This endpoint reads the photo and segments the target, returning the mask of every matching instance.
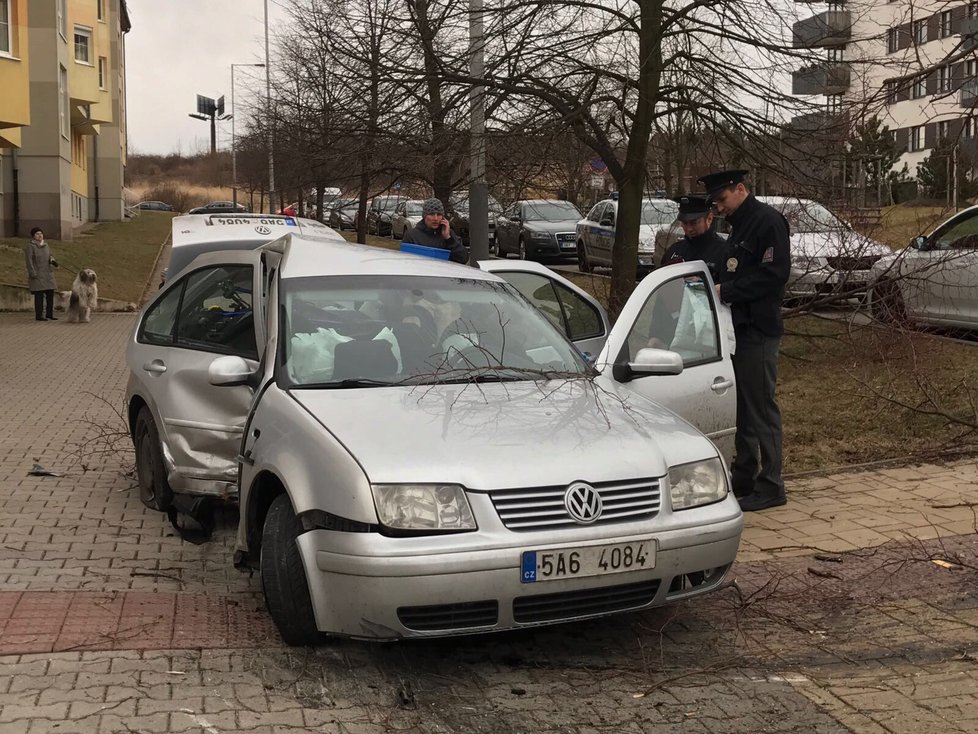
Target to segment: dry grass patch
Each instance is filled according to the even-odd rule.
[[[160,247],[170,234],[171,213],[145,211],[130,221],[103,223],[69,241],[49,240],[51,250],[61,267],[55,271],[58,290],[69,290],[76,272],[87,267],[97,271],[100,297],[139,303],[146,283],[151,274]],[[23,248],[26,243],[24,239],[2,238],[0,242],[0,282],[27,286],[27,278]]]

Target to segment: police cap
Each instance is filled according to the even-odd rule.
[[[734,169],[721,171],[707,174],[697,179],[705,188],[708,196],[712,197],[720,191],[726,188],[743,182],[748,170],[744,169]]]
[[[682,221],[691,221],[702,218],[710,212],[711,208],[709,200],[704,196],[687,195],[673,198],[672,200],[679,204],[679,211],[677,216],[677,220]]]

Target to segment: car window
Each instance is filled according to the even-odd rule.
[[[678,213],[678,204],[670,200],[644,200],[642,207],[641,223],[647,225],[654,225],[659,226],[671,224],[675,220]]]
[[[375,381],[383,383],[434,384],[441,382],[464,382],[477,377],[492,380],[543,380],[557,374],[567,377],[587,375],[588,367],[578,352],[539,310],[531,307],[509,284],[494,280],[388,275],[380,276],[320,276],[283,280],[285,317],[282,323],[285,357],[279,377],[292,387],[342,387],[350,381]]]
[[[604,329],[601,317],[597,309],[590,303],[562,284],[546,276],[523,272],[500,272],[495,273],[502,277],[521,293],[559,329],[573,341],[597,337],[603,335]]]
[[[174,328],[182,290],[182,286],[174,286],[165,296],[150,307],[144,318],[138,340],[145,343],[165,345],[172,344],[174,337]]]
[[[950,227],[943,231],[939,230],[936,234],[937,249],[978,249],[978,212],[974,212],[970,217],[952,223]]]
[[[721,348],[714,304],[705,282],[697,277],[680,276],[666,282],[651,293],[628,335],[626,343],[629,361],[633,359],[640,349],[650,347],[670,350],[681,354],[685,367],[721,359]]]
[[[586,217],[589,221],[599,222],[602,209],[605,205],[603,203],[599,203],[591,208]]]
[[[195,271],[187,277],[177,323],[176,342],[177,346],[236,355],[254,359],[258,358],[254,328],[252,266],[228,266],[213,267]]]
[[[570,201],[538,201],[531,203],[527,203],[524,207],[524,220],[529,221],[563,221],[571,219],[577,220],[581,218],[581,212]]]

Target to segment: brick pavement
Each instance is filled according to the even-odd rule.
[[[458,732],[558,731],[584,732],[978,731],[978,605],[973,545],[975,515],[970,504],[978,468],[975,460],[792,481],[789,506],[748,516],[737,573],[744,601],[728,590],[691,604],[578,625],[470,639],[388,645],[336,642],[313,651],[280,648],[261,601],[258,580],[230,567],[235,512],[221,513],[214,541],[200,546],[183,543],[160,514],[144,509],[133,490],[131,449],[119,416],[125,381],[123,351],[134,316],[98,314],[90,325],[40,324],[22,314],[0,314],[0,657],[0,732],[383,732],[387,731]],[[34,460],[65,477],[27,477]],[[812,561],[816,551],[839,553],[842,566]],[[954,570],[931,564],[932,557],[957,561]],[[812,576],[817,565],[830,576]]]

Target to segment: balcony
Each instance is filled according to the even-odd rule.
[[[978,79],[973,78],[964,82],[960,89],[960,105],[964,107],[974,107],[978,98]]]
[[[978,16],[974,16],[963,19],[960,31],[961,37],[961,50],[966,51],[974,50],[978,45]]]
[[[849,132],[849,117],[843,112],[829,112],[822,110],[793,117],[785,129],[792,131],[814,135],[822,135],[830,138],[843,137]]]
[[[817,14],[810,18],[796,22],[793,26],[793,47],[798,48],[812,48],[845,45],[851,38],[851,15],[849,11],[841,10],[829,10]]]
[[[851,71],[847,64],[840,63],[829,63],[803,68],[792,73],[792,95],[830,95],[843,94],[850,87]]]

